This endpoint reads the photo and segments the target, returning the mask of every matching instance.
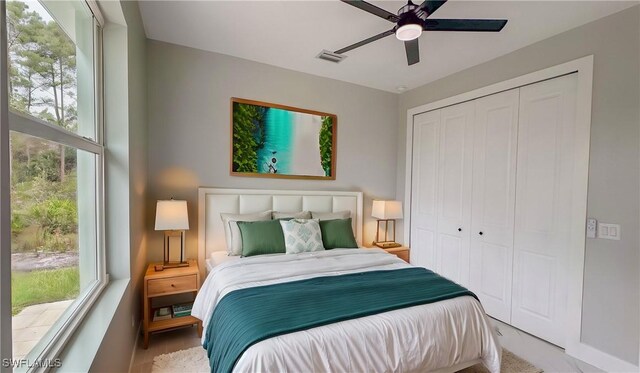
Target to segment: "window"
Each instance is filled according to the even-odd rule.
[[[30,370],[31,365],[44,363],[58,352],[65,338],[77,324],[106,282],[102,233],[102,206],[103,150],[101,136],[101,48],[101,28],[86,3],[82,1],[30,1],[8,0],[6,4],[9,126],[10,130],[11,251],[12,357],[17,370]]]

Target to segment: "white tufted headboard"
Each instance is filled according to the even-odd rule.
[[[225,251],[226,247],[223,223],[220,214],[225,213],[251,213],[269,210],[284,212],[312,211],[317,212],[334,212],[347,210],[351,211],[352,223],[358,245],[362,245],[363,215],[363,197],[362,192],[324,191],[302,191],[210,188],[200,187],[198,201],[198,260],[201,273],[205,273],[205,261],[213,251]]]

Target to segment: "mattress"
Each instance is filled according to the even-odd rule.
[[[207,271],[209,274],[213,269],[214,267],[225,262],[240,259],[240,256],[232,256],[228,255],[226,251],[215,251],[211,253],[210,257],[205,260]]]
[[[499,372],[501,350],[493,329],[479,302],[473,297],[465,296],[439,302],[391,311],[278,336],[257,343],[248,348],[236,363],[234,371],[252,372],[267,371],[368,371],[418,372],[439,370],[479,360],[492,372]],[[206,331],[215,306],[225,295],[233,290],[318,277],[370,271],[406,268],[409,264],[381,250],[371,249],[335,249],[330,251],[284,255],[265,255],[226,261],[214,267],[204,283],[193,307],[192,314],[202,320]]]

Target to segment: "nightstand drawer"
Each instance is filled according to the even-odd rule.
[[[162,279],[154,279],[148,280],[148,296],[154,296],[179,292],[183,292],[191,290],[196,291],[197,289],[197,279],[196,275],[184,276]]]

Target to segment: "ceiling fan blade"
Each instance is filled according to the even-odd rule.
[[[483,32],[499,32],[506,25],[507,20],[472,19],[471,19],[425,19],[423,29],[426,31],[460,31]]]
[[[367,44],[372,42],[394,34],[396,30],[393,29],[389,30],[356,43],[336,51],[334,53],[338,54],[342,54],[349,51]]]
[[[437,9],[441,7],[448,0],[426,0],[421,4],[419,8],[427,13],[427,17],[434,13]]]
[[[404,42],[407,58],[408,65],[410,66],[420,61],[419,52],[419,46],[418,39],[413,39],[415,40],[406,41]]]
[[[398,22],[399,18],[398,16],[374,5],[361,0],[341,0],[343,2],[365,11],[394,23]]]

